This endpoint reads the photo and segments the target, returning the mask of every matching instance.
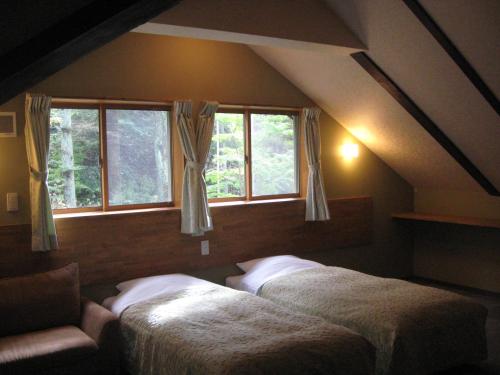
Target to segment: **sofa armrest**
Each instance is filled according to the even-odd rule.
[[[86,298],[82,297],[81,302],[81,319],[80,328],[90,337],[96,342],[99,347],[106,344],[108,341],[112,341],[116,345],[119,340],[119,321],[117,316],[102,306]]]
[[[101,368],[108,374],[116,374],[119,368],[120,344],[121,340],[120,335],[119,319],[116,315],[100,305],[82,296],[81,301],[81,316],[80,329],[95,341],[99,348],[99,359],[101,363]]]

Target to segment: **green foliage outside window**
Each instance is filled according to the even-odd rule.
[[[295,117],[281,114],[251,114],[252,178],[252,192],[254,196],[289,194],[297,193],[296,142],[296,134]],[[240,197],[245,196],[245,152],[244,113],[216,113],[212,142],[205,172],[208,198],[217,198]]]
[[[170,177],[170,138],[167,111],[148,110],[107,109],[106,115],[109,195],[110,205],[148,204],[171,201]]]
[[[49,174],[48,179],[49,192],[52,208],[57,209],[101,206],[101,181],[99,161],[99,114],[97,109],[64,109],[54,108],[51,111],[50,126]]]
[[[252,192],[254,196],[289,194],[297,193],[296,143],[296,133],[295,119],[293,116],[269,114],[251,114],[252,178]]]
[[[171,168],[169,112],[160,110],[106,109],[102,115],[106,116],[109,205],[145,204],[172,201],[171,185],[172,181]],[[48,178],[50,201],[54,209],[93,207],[102,206],[99,123],[99,109],[70,108],[52,108],[50,123],[49,173]],[[296,117],[279,114],[260,114],[252,113],[250,117],[251,129],[251,145],[252,195],[259,196],[297,193],[297,150]],[[205,171],[208,198],[246,197],[245,140],[245,113],[216,113],[213,135]]]
[[[207,186],[207,192],[208,198],[215,198],[238,197],[245,196],[245,167],[244,158],[245,153],[244,148],[244,115],[236,113],[216,113],[212,141],[205,171],[205,178]]]
[[[110,205],[146,204],[171,201],[170,134],[167,111],[153,110],[129,110],[109,109],[105,112],[107,127],[108,170],[109,201]],[[97,207],[102,205],[100,156],[99,109],[69,109],[53,108],[51,112],[50,125],[49,174],[48,178],[49,192],[52,208],[57,209],[91,207]]]

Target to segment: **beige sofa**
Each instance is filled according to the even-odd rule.
[[[35,374],[117,374],[119,370],[119,322],[116,316],[101,306],[87,299],[80,297],[80,290],[77,264],[71,264],[61,269],[27,276],[0,279],[0,375]]]

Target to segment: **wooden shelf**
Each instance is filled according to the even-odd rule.
[[[397,219],[432,222],[447,223],[481,227],[496,228],[500,229],[500,220],[491,219],[487,219],[468,217],[455,216],[441,215],[427,214],[411,212],[405,212],[401,213],[396,213],[392,214],[392,218]]]

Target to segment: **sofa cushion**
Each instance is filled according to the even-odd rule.
[[[64,326],[60,327],[5,337],[0,338],[0,374],[18,374],[29,373],[35,371],[43,371],[44,369],[61,367],[72,364],[96,353],[98,349],[97,345],[93,340],[77,327],[73,326]]]
[[[63,268],[47,272],[24,276],[0,279],[0,337],[15,334],[65,325],[78,325],[80,317],[80,294],[78,270],[78,265],[74,263]]]

